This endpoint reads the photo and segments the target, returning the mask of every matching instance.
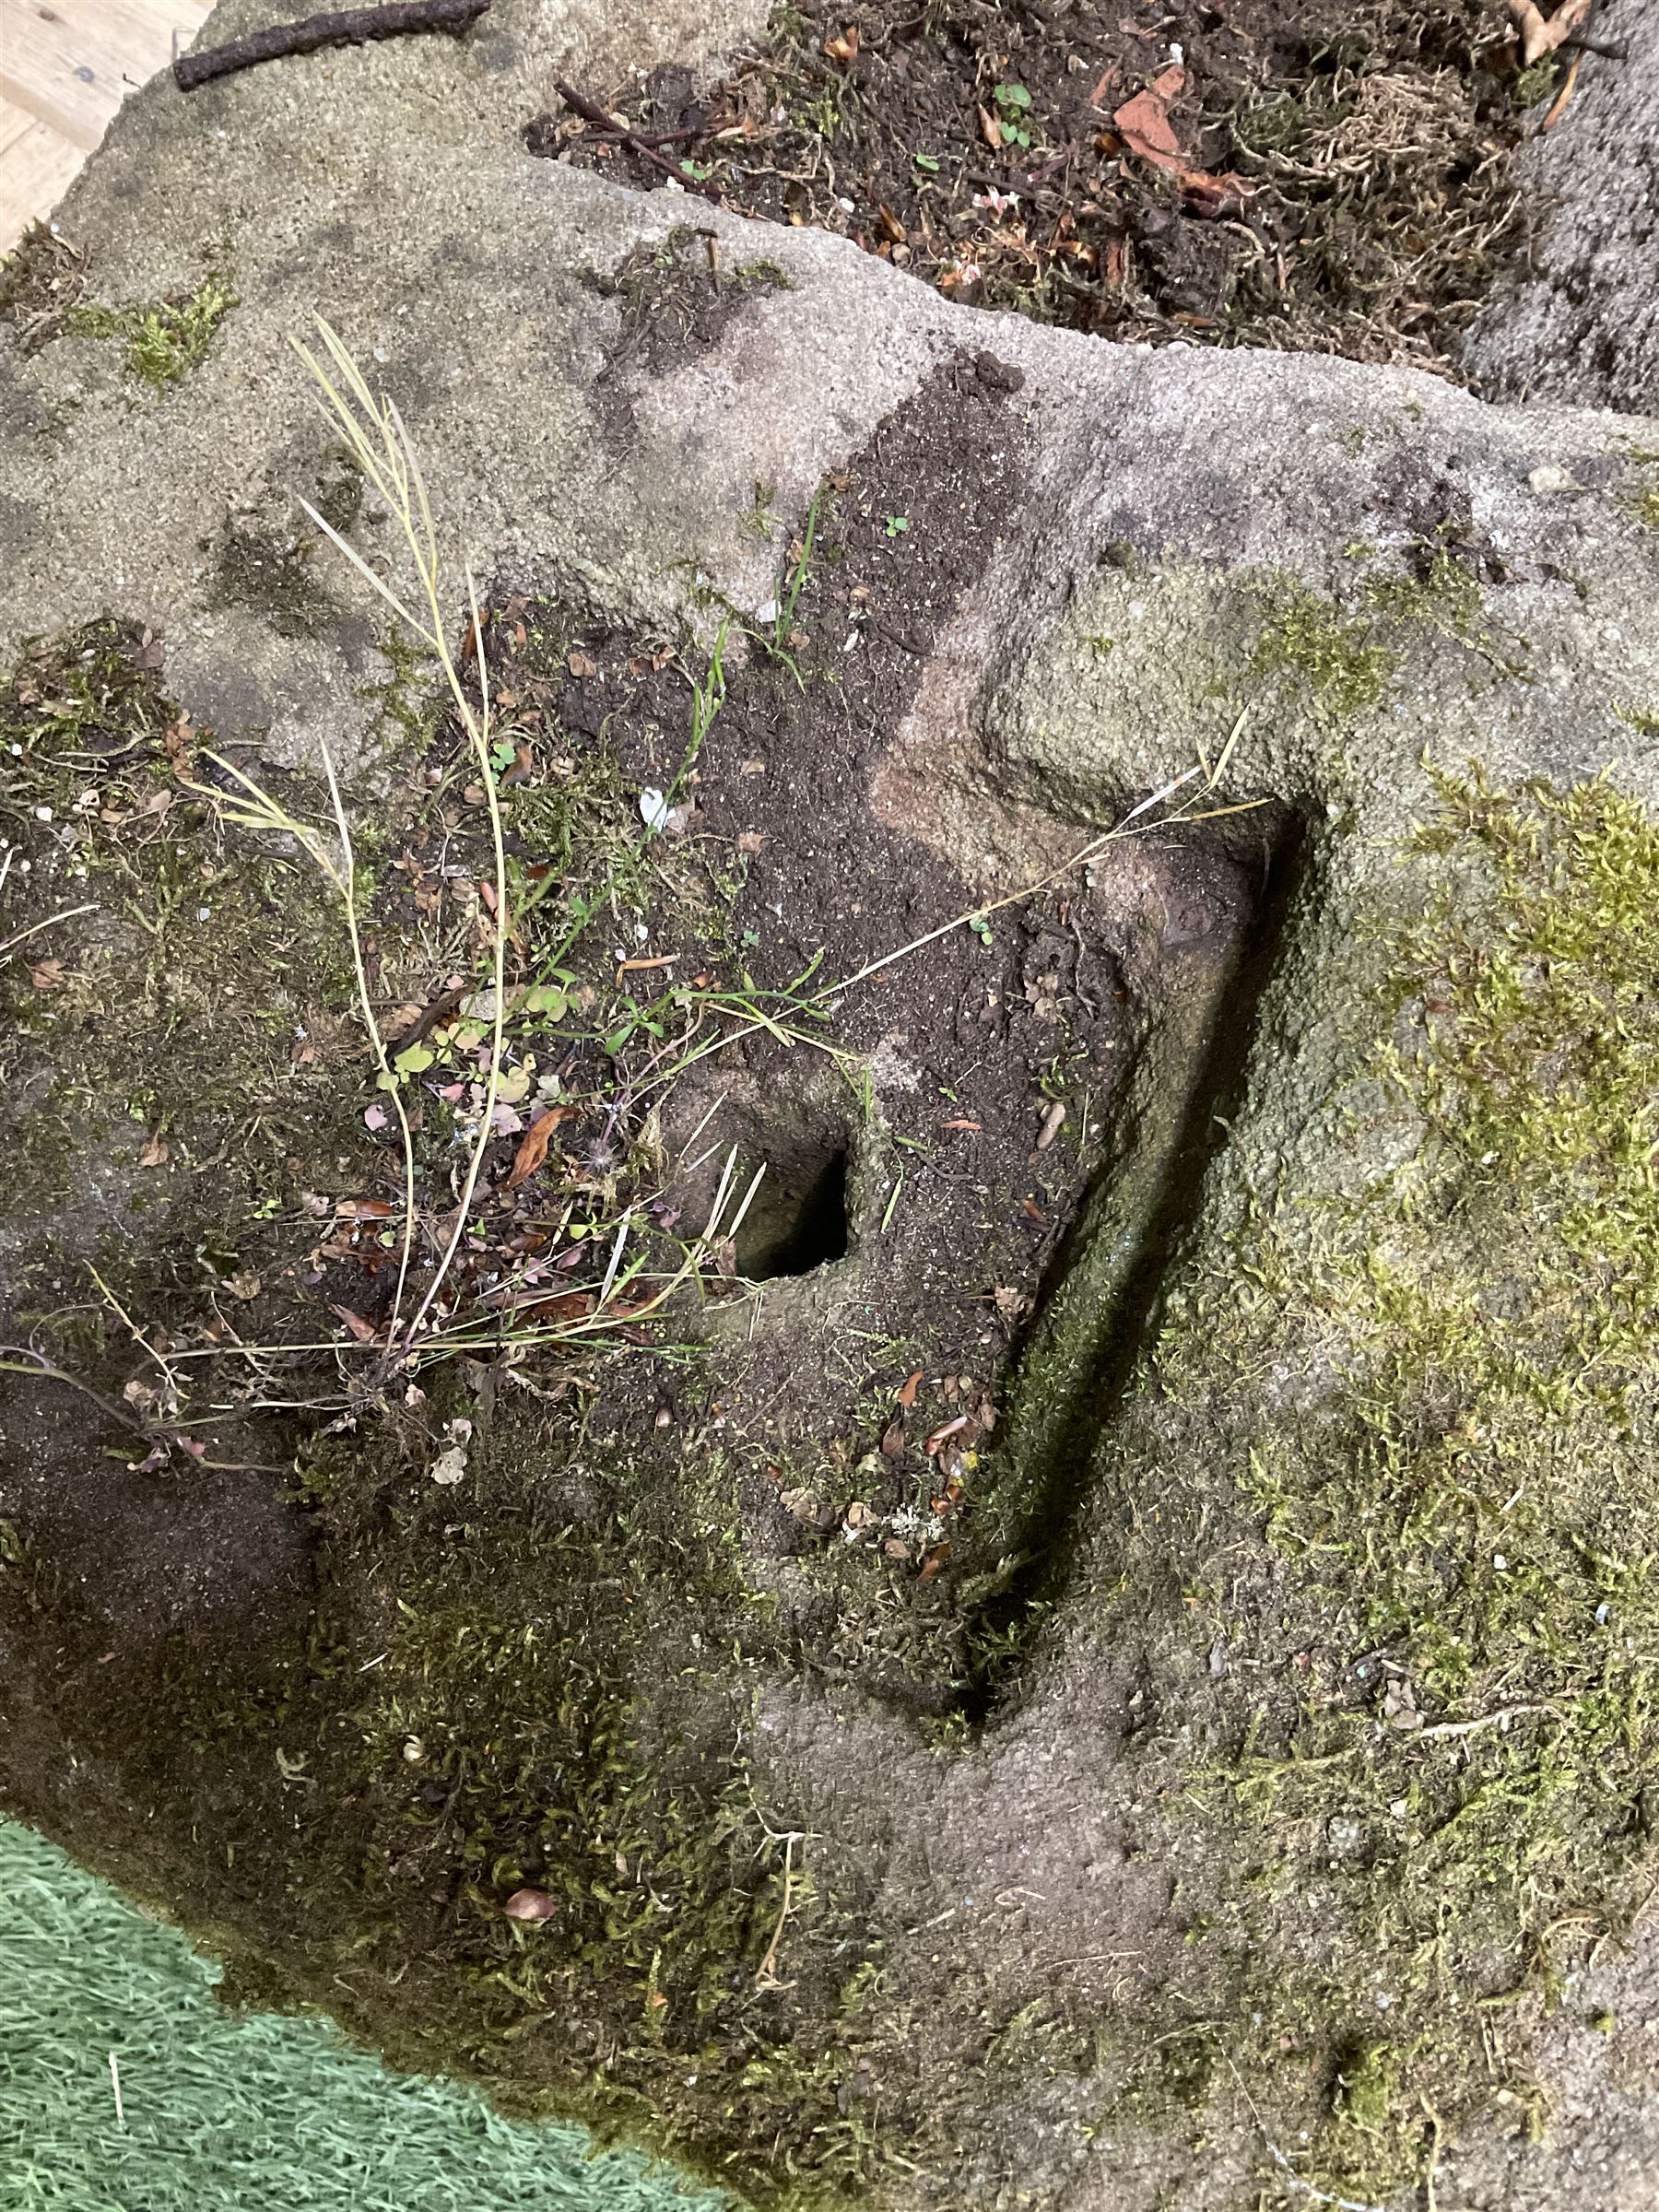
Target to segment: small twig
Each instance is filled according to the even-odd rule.
[[[176,1400],[181,1389],[178,1376],[167,1360],[147,1338],[93,1265],[88,1261],[88,1271],[104,1300],[123,1323],[137,1346],[160,1370]]]
[[[802,1831],[792,1831],[782,1838],[785,1844],[782,1899],[780,1913],[769,1947],[755,1974],[755,1986],[759,1991],[780,1987],[775,1970],[780,1945],[793,1906],[793,1860],[795,1844],[806,1841]]]
[[[1465,1721],[1435,1724],[1411,1733],[1410,1740],[1417,1741],[1465,1736],[1491,1725],[1501,1725],[1513,1719],[1546,1713],[1563,1725],[1567,1717],[1552,1703],[1541,1702],[1523,1704],[1498,1710]]]
[[[595,102],[589,100],[563,79],[554,79],[554,91],[572,111],[597,128],[614,135],[650,164],[688,190],[717,203],[722,199],[717,187],[688,176],[682,169],[658,152],[654,145],[627,125],[618,124],[614,118]]]
[[[1565,78],[1551,103],[1540,126],[1541,135],[1547,135],[1555,128],[1567,110],[1573,97],[1582,66],[1583,55],[1581,51],[1573,53]]]
[[[18,932],[0,945],[0,959],[9,958],[14,949],[32,936],[59,924],[87,912],[97,911],[94,903],[88,903],[58,913],[41,920]]]
[[[272,60],[311,53],[326,46],[352,44],[424,31],[465,32],[489,6],[492,0],[390,0],[390,5],[320,14],[295,23],[275,25],[215,48],[175,57],[172,67],[179,88],[187,93],[213,80]]]
[[[65,1384],[96,1403],[110,1418],[153,1445],[159,1441],[157,1433],[124,1405],[113,1399],[59,1367],[53,1360],[28,1347],[0,1343],[0,1368],[7,1371],[36,1374]],[[14,1361],[19,1359],[34,1362],[31,1368],[18,1368]]]

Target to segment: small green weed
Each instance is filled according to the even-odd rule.
[[[996,124],[1003,143],[1029,149],[1033,140],[1032,97],[1026,86],[1014,82],[1002,82],[994,88]]]

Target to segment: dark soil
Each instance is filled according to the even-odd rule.
[[[1112,1149],[1114,1101],[1136,1054],[1147,998],[1230,971],[1255,903],[1246,871],[1215,853],[1154,845],[1132,891],[1071,876],[972,930],[961,924],[991,895],[872,806],[872,793],[942,628],[981,573],[1002,522],[1000,487],[1020,464],[1019,374],[986,353],[939,375],[884,425],[873,449],[818,492],[810,537],[782,548],[787,606],[769,626],[729,630],[722,703],[689,769],[686,668],[566,606],[508,598],[491,610],[488,650],[498,702],[521,740],[512,844],[528,887],[563,878],[531,926],[535,942],[564,941],[558,978],[589,1006],[589,1027],[524,1025],[514,1058],[559,1074],[561,1121],[540,1168],[515,1181],[519,1116],[491,1149],[479,1229],[457,1276],[454,1316],[582,1317],[600,1293],[618,1207],[639,1207],[634,1248],[667,1273],[673,1238],[707,1219],[724,1154],[735,1147],[739,1186],[763,1179],[727,1264],[764,1291],[710,1286],[715,1383],[688,1384],[677,1352],[595,1372],[589,1417],[646,1460],[735,1450],[747,1472],[746,1539],[759,1557],[838,1552],[878,1568],[879,1591],[925,1586],[922,1606],[872,1654],[872,1686],[937,1712],[959,1705],[977,1672],[974,1622],[991,1575],[1031,1540],[1013,1497],[980,1510],[996,1486],[995,1432],[1005,1380]],[[653,888],[634,888],[585,935],[554,925],[583,911],[583,830],[547,841],[547,785],[594,778],[677,794]],[[398,867],[418,883],[438,847],[484,866],[477,810],[406,821]],[[731,1041],[658,1095],[653,1081],[702,994],[722,994]],[[845,1260],[863,1349],[826,1365],[823,1297],[788,1281]],[[323,1277],[316,1296],[382,1325],[394,1284],[382,1253],[368,1252],[368,1281]],[[824,1634],[863,1673],[858,1603],[806,1598],[797,1629],[809,1646]],[[668,279],[690,329],[717,295],[694,245]],[[466,1020],[451,1006],[420,1035],[453,1075],[465,1069]],[[771,1012],[775,1034],[733,1012],[734,995]],[[1092,826],[1053,826],[1075,851]],[[676,1333],[704,1334],[679,1310]]]
[[[1114,8],[936,0],[813,0],[777,11],[767,41],[711,89],[678,71],[609,91],[604,106],[685,168],[688,182],[747,214],[836,230],[968,303],[1018,311],[1115,338],[1322,350],[1453,372],[1462,335],[1525,228],[1507,159],[1556,80],[1556,62],[1521,75],[1508,23],[1486,0],[1230,0]],[[646,190],[663,187],[663,171],[563,108],[530,126],[532,152],[603,169]],[[1167,107],[1171,152],[1161,165],[1137,148],[1126,104],[1154,85]]]

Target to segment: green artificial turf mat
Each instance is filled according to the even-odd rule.
[[[30,1830],[0,1822],[0,2207],[17,2212],[717,2212],[726,2199],[681,2188],[670,2174],[629,2153],[586,2156],[587,2136],[579,2129],[506,2123],[474,2094],[446,2083],[395,2075],[319,2020],[227,2015],[212,1996],[217,1971],[174,1929],[155,1924]],[[118,2120],[110,2053],[115,2053],[124,2122]]]

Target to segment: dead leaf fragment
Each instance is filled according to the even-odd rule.
[[[830,58],[845,64],[853,61],[859,52],[860,35],[857,26],[849,24],[840,36],[828,39],[824,41],[822,51]]]
[[[1067,1110],[1065,1101],[1055,1100],[1050,1104],[1044,1115],[1036,1141],[1036,1149],[1041,1152],[1050,1148],[1057,1137],[1066,1119]]]
[[[29,965],[29,971],[31,982],[37,991],[45,991],[61,987],[65,980],[65,963],[59,959],[48,959]]]
[[[556,1900],[548,1893],[539,1888],[525,1887],[514,1891],[505,1902],[503,1910],[507,1916],[524,1923],[538,1923],[550,1920],[557,1916],[559,1909]]]
[[[571,1116],[571,1108],[560,1106],[550,1108],[539,1115],[525,1131],[516,1150],[511,1172],[503,1187],[508,1191],[515,1190],[542,1166],[550,1140],[560,1123]]]
[[[924,1371],[914,1371],[907,1378],[897,1395],[897,1403],[901,1408],[908,1410],[913,1407]]]
[[[1256,188],[1234,171],[1215,173],[1187,170],[1181,178],[1183,199],[1189,213],[1211,219],[1243,211]]]
[[[574,1290],[537,1300],[524,1310],[525,1319],[560,1325],[576,1324],[592,1313],[597,1301],[593,1292]],[[624,1309],[613,1300],[612,1313],[620,1313]]]
[[[467,1453],[460,1443],[454,1443],[446,1448],[433,1463],[429,1470],[430,1480],[441,1486],[452,1487],[460,1483],[465,1475],[467,1464]]]
[[[1184,68],[1172,66],[1162,71],[1151,85],[1115,111],[1112,120],[1127,150],[1171,174],[1182,174],[1189,169],[1188,160],[1171,123],[1169,110],[1186,82]]]
[[[140,1169],[152,1169],[166,1165],[170,1156],[170,1147],[164,1136],[157,1133],[147,1136],[138,1157],[137,1164]]]
[[[333,1304],[329,1310],[346,1326],[352,1336],[359,1343],[373,1343],[377,1333],[373,1324],[353,1311],[340,1304]]]
[[[1560,47],[1572,33],[1583,27],[1594,0],[1564,0],[1553,16],[1547,18],[1533,0],[1508,0],[1509,10],[1521,33],[1524,63],[1528,65]]]

